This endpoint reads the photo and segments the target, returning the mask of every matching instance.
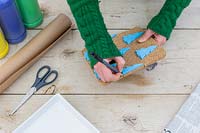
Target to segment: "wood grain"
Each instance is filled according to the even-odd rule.
[[[105,95],[107,96],[99,95],[98,96],[82,95],[80,96],[70,95],[63,96],[93,124],[103,133],[159,133],[164,127],[171,119],[176,111],[178,111],[179,107],[183,102],[187,96],[183,95],[179,96],[169,96],[165,95],[161,96],[151,95],[122,95],[124,96],[116,95]],[[9,133],[25,120],[33,113],[51,97],[51,96],[40,95],[34,96],[19,110],[15,116],[9,117],[8,114],[22,98],[22,96],[9,95],[5,95],[0,97],[0,103],[1,107],[0,112],[0,133]]]
[[[183,13],[177,23],[176,29],[169,40],[164,47],[167,52],[166,58],[160,62],[154,70],[149,72],[143,71],[137,73],[116,83],[105,86],[96,83],[96,79],[92,76],[81,55],[81,51],[84,47],[84,43],[81,39],[78,31],[74,30],[67,36],[62,39],[57,46],[50,51],[38,62],[9,88],[4,94],[0,95],[0,133],[9,133],[15,128],[49,99],[51,94],[60,93],[67,95],[63,96],[103,133],[160,133],[164,126],[169,122],[188,95],[200,80],[200,61],[200,46],[197,40],[200,36],[200,19],[199,14],[200,4],[200,0],[192,0],[191,5]],[[136,26],[145,28],[150,20],[160,9],[164,1],[158,0],[102,0],[100,5],[105,21],[110,33],[119,33]],[[59,79],[51,86],[44,87],[38,94],[43,94],[35,96],[19,111],[17,115],[11,118],[6,115],[13,109],[34,81],[37,70],[44,65],[49,65],[53,68],[59,70]],[[39,0],[41,7],[44,12],[44,23],[40,26],[34,29],[28,30],[28,35],[25,41],[17,45],[10,46],[10,51],[8,56],[4,59],[0,61],[1,65],[12,55],[27,43],[33,37],[60,13],[65,13],[73,19],[71,12],[65,0]]]
[[[135,26],[139,26],[145,28],[153,16],[154,16],[158,13],[165,1],[163,0],[123,0],[123,2],[120,0],[101,0],[100,5],[106,24],[109,29],[129,29]],[[58,13],[64,13],[71,17],[73,19],[70,9],[66,1],[67,0],[59,0],[55,1],[45,0],[39,0],[40,4],[45,16],[44,23],[40,26],[37,28],[42,28],[55,18]],[[200,28],[200,22],[199,11],[200,5],[198,0],[192,0],[191,4],[190,5],[184,12],[178,20],[176,28]]]

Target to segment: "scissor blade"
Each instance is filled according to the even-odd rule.
[[[36,90],[35,86],[34,88],[33,86],[30,90],[25,96],[22,100],[18,105],[9,115],[12,115],[18,111],[30,98],[35,92]]]

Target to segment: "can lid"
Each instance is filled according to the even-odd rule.
[[[11,3],[12,5],[13,0],[0,0],[0,9],[2,9],[10,5]]]

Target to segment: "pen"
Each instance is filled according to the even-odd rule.
[[[95,58],[95,59],[103,64],[113,72],[114,74],[119,73],[118,69],[115,67],[114,67],[103,59],[93,52],[91,52],[90,55]]]

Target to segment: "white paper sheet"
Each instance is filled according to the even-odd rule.
[[[171,122],[170,122],[164,130],[164,133],[200,133],[200,84],[198,84],[198,85],[186,101],[182,106]]]
[[[97,129],[69,104],[61,95],[58,94],[54,96],[44,105],[27,120],[14,131],[12,132],[15,133],[100,133]]]

